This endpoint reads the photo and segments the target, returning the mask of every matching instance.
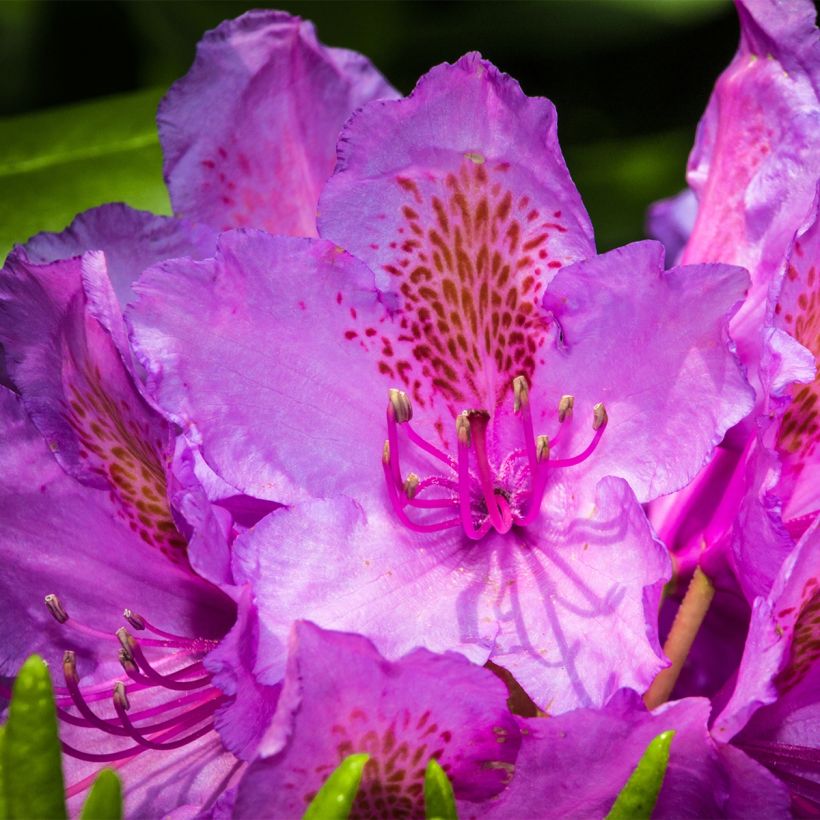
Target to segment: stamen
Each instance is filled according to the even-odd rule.
[[[409,398],[405,392],[399,389],[391,388],[389,392],[390,407],[397,424],[402,424],[411,420],[413,415],[412,408]]]
[[[550,453],[550,441],[548,436],[544,435],[539,435],[536,440],[536,449],[537,461],[541,462],[549,459]]]
[[[513,380],[514,398],[514,410],[516,414],[520,413],[524,432],[525,449],[531,472],[535,472],[538,459],[534,439],[534,432],[531,412],[529,404],[529,395],[527,379],[523,376],[518,376]]]
[[[74,618],[70,618],[64,606],[56,594],[50,594],[45,596],[44,602],[50,613],[60,625],[66,625],[74,630],[98,639],[109,641],[113,639],[113,635],[88,626],[78,621]]]
[[[405,423],[405,431],[412,442],[421,449],[432,455],[443,462],[453,470],[457,470],[457,462],[448,455],[427,441],[415,431],[409,423]]]
[[[572,415],[575,400],[573,395],[563,395],[559,401],[558,412],[559,421],[562,423]]]
[[[388,495],[394,510],[397,516],[402,523],[409,528],[417,532],[427,533],[436,532],[460,525],[459,519],[449,519],[442,522],[431,524],[424,524],[413,522],[407,515],[405,511],[403,502],[399,497],[398,489],[392,479],[389,462],[383,462],[383,468],[388,491]]]
[[[413,499],[420,481],[419,476],[411,472],[408,475],[404,483],[403,488],[409,500]]]
[[[138,614],[129,609],[126,608],[123,613],[124,619],[128,621],[131,626],[136,629],[141,631],[146,628],[146,621]]]
[[[146,678],[154,683],[168,688],[182,691],[199,688],[210,683],[211,674],[192,680],[180,680],[176,678],[182,674],[182,669],[171,675],[162,675],[153,668],[143,653],[138,641],[131,636],[124,627],[118,629],[116,634],[123,647],[121,662],[125,666],[135,662],[145,676],[141,675],[132,668],[126,670],[130,677],[144,683]],[[202,668],[202,661],[197,661],[185,668],[185,672],[197,671]]]
[[[479,481],[490,520],[495,529],[502,534],[510,529],[511,523],[504,529],[505,525],[498,506],[488,455],[486,441],[486,432],[489,415],[486,411],[469,411],[469,425],[478,473]]]
[[[594,406],[593,413],[593,430],[596,432],[586,449],[577,455],[569,458],[548,461],[547,465],[553,468],[560,468],[573,466],[584,461],[593,453],[601,439],[608,423],[608,416],[603,404],[599,403]]]
[[[477,530],[473,524],[471,504],[469,464],[469,450],[471,438],[469,417],[467,412],[463,412],[456,417],[456,426],[458,446],[458,468],[460,512],[461,524],[466,535],[473,540],[478,540],[484,536],[492,524],[489,515]]]

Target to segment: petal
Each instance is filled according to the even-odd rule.
[[[621,480],[610,478],[599,483],[594,500],[586,509],[573,509],[562,521],[552,509],[545,524],[510,539],[497,538],[486,583],[476,584],[479,596],[476,612],[478,619],[497,621],[499,632],[490,659],[509,671],[539,706],[553,715],[581,706],[601,705],[619,688],[628,686],[644,692],[664,664],[657,636],[657,614],[661,589],[672,572],[666,551],[655,539],[629,487]],[[490,549],[482,540],[478,549]]]
[[[350,120],[340,139],[338,168],[321,195],[319,231],[368,263],[375,273],[378,288],[391,295],[404,332],[390,338],[401,381],[418,405],[433,407],[448,422],[465,405],[493,410],[509,389],[512,377],[533,371],[535,350],[545,335],[535,310],[540,292],[558,267],[594,253],[591,224],[558,148],[555,111],[549,100],[526,97],[516,82],[473,52],[452,65],[439,65],[422,78],[409,98],[368,104]]]
[[[344,629],[368,635],[387,658],[395,658],[420,645],[437,652],[455,649],[479,664],[487,660],[498,627],[493,618],[481,619],[476,607],[481,587],[490,583],[490,558],[484,549],[466,550],[460,528],[431,536],[420,536],[397,523],[383,498],[370,500],[366,507],[346,497],[308,502],[275,511],[237,539],[234,546],[234,575],[238,583],[251,583],[261,620],[260,680],[271,685],[281,680],[285,663],[285,641],[293,619],[308,618],[323,627]]]
[[[804,372],[789,390],[791,401],[780,419],[776,447],[782,466],[781,478],[776,492],[783,503],[783,518],[787,521],[811,516],[820,510],[820,459],[817,454],[820,443],[820,374],[816,374],[807,385]],[[790,255],[788,269],[783,278],[775,309],[775,321],[779,328],[786,331],[811,354],[815,366],[820,365],[820,283],[818,279],[818,264],[820,260],[820,191],[811,222],[795,239]]]
[[[753,276],[749,297],[734,318],[731,328],[744,361],[753,364],[759,355],[759,329],[763,319],[768,288],[782,265],[791,239],[811,207],[820,167],[817,135],[820,130],[820,107],[818,103],[820,38],[814,24],[814,3],[802,0],[784,6],[765,0],[747,0],[738,4],[741,27],[741,45],[733,61],[719,79],[698,130],[696,142],[689,159],[688,180],[698,199],[698,216],[683,257],[683,262],[727,262],[745,266]]]
[[[506,707],[506,688],[492,674],[453,654],[437,656],[420,649],[392,663],[382,658],[372,643],[357,635],[326,632],[307,622],[297,622],[293,631],[281,704],[271,731],[277,740],[266,753],[271,756],[252,765],[240,784],[235,809],[237,817],[299,817],[328,774],[350,753],[370,753],[353,810],[354,814],[415,816],[423,813],[423,778],[428,758],[435,757],[451,778],[460,814],[501,791],[513,767],[520,739],[516,724]]]
[[[642,502],[683,487],[704,464],[726,431],[751,410],[753,395],[726,340],[726,322],[742,296],[748,280],[743,270],[725,265],[691,265],[662,272],[662,247],[656,242],[640,242],[585,261],[560,272],[550,285],[543,301],[558,326],[558,339],[543,352],[531,394],[531,403],[546,418],[546,409],[563,394],[575,395],[575,414],[591,414],[594,403],[604,401],[610,421],[599,446],[581,468],[590,483],[607,474],[627,479]],[[592,434],[586,424],[575,422],[563,447],[567,455],[583,450]]]
[[[324,48],[317,40],[312,24],[284,13],[256,10],[226,22],[206,34],[198,46],[195,62],[187,75],[173,86],[159,107],[158,122],[165,160],[164,169],[175,213],[192,217],[222,229],[240,226],[261,227],[274,233],[315,236],[315,212],[320,188],[334,168],[336,136],[350,114],[367,101],[397,94],[365,57],[345,50]]]
[[[817,613],[820,602],[817,574],[818,566],[817,557],[820,546],[820,519],[817,519],[784,562],[769,595],[755,599],[745,650],[732,696],[715,721],[714,730],[716,737],[726,742],[739,732],[757,709],[776,700],[815,676],[818,664],[818,641],[820,629]]]
[[[671,267],[678,262],[682,251],[692,231],[697,213],[697,199],[691,189],[687,188],[676,195],[653,203],[647,213],[647,235],[662,242],[666,250],[665,262],[667,267]]]
[[[232,699],[217,715],[216,727],[226,748],[245,761],[252,761],[256,756],[259,745],[274,714],[282,686],[268,686],[257,681],[255,674],[259,641],[258,637],[259,627],[257,609],[247,588],[239,596],[237,622],[217,648],[210,653],[206,661],[206,667],[214,675],[213,683]]]
[[[0,512],[4,533],[0,548],[4,570],[0,581],[1,621],[15,626],[5,631],[2,647],[3,674],[13,674],[26,655],[38,651],[59,670],[64,648],[77,647],[92,658],[100,653],[115,660],[116,641],[109,644],[73,631],[70,626],[58,627],[43,604],[44,595],[58,593],[72,618],[112,634],[122,624],[121,613],[124,607],[137,608],[166,629],[182,634],[213,638],[224,634],[233,617],[231,602],[216,589],[169,562],[156,560],[154,549],[133,533],[109,492],[86,487],[65,474],[52,457],[41,437],[24,413],[19,398],[2,389],[2,463],[7,466],[0,475]],[[85,656],[86,672],[90,660]]]
[[[664,731],[675,730],[666,775],[652,816],[660,818],[707,817],[789,817],[787,792],[765,770],[738,752],[738,759],[720,754],[708,736],[709,701],[692,698],[668,704],[649,714],[634,691],[622,690],[601,710],[581,709],[550,719],[532,719],[520,721],[525,728],[515,776],[488,816],[494,818],[523,817],[541,813],[547,804],[551,816],[576,819],[605,816],[651,739]],[[740,772],[746,779],[746,787],[757,795],[758,805],[749,806],[748,794],[742,794],[737,782]]]
[[[275,237],[249,230],[222,234],[216,259],[200,263],[181,260],[163,265],[146,275],[137,287],[141,297],[129,315],[136,347],[149,373],[153,394],[172,420],[183,426],[211,469],[240,492],[288,504],[308,497],[362,491],[382,485],[381,456],[385,434],[384,415],[390,381],[367,357],[367,345],[382,344],[375,328],[393,322],[373,285],[371,273],[359,262],[325,241]],[[352,330],[355,315],[373,331],[369,335]]]

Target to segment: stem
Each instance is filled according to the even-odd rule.
[[[671,660],[671,665],[660,672],[653,681],[643,698],[646,707],[651,710],[667,701],[680,674],[681,670],[714,597],[715,589],[712,583],[699,567],[696,567],[687,591],[679,608],[668,636],[663,648],[666,655]]]

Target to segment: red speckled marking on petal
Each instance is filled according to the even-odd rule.
[[[794,624],[788,663],[774,681],[780,693],[790,690],[804,679],[812,666],[820,660],[820,591],[816,577],[811,579],[804,585],[800,610]]]
[[[134,418],[126,401],[117,402],[104,391],[100,371],[85,368],[68,387],[70,398],[65,410],[65,417],[78,436],[81,447],[81,457],[88,460],[91,469],[108,480],[114,498],[131,530],[144,542],[158,549],[175,564],[187,565],[186,541],[177,530],[168,505],[166,479],[162,455],[164,443],[156,438],[156,432]]]
[[[405,387],[415,402],[424,408],[440,395],[453,413],[466,406],[492,409],[508,398],[512,379],[520,373],[532,379],[540,346],[544,344],[547,324],[539,308],[547,267],[551,272],[562,263],[550,258],[548,237],[566,230],[560,222],[560,212],[543,215],[527,196],[514,196],[505,185],[506,162],[487,163],[479,154],[468,154],[457,172],[412,179],[401,175],[395,181],[404,193],[399,231],[389,246],[392,258],[382,266],[394,282],[392,289],[399,294],[400,305],[390,337],[375,327],[354,327],[345,335],[348,340],[363,344],[378,360],[378,370]]]
[[[782,419],[778,433],[778,449],[785,455],[790,470],[798,474],[820,443],[820,376],[809,384],[796,384],[791,387],[792,401]],[[816,268],[812,264],[802,278],[797,266],[793,265],[788,270],[786,288],[791,292],[788,304],[778,304],[776,310],[782,317],[785,328],[794,338],[815,354],[816,360],[820,360],[820,294],[817,288]],[[797,260],[803,253],[798,244],[795,249]]]

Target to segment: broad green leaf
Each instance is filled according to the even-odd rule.
[[[0,258],[4,257],[13,244],[23,242],[36,232],[63,229],[77,212],[109,201],[124,201],[135,207],[162,213],[170,213],[169,201],[162,178],[161,155],[155,124],[155,113],[161,90],[144,91],[0,120],[0,228]]]
[[[430,758],[425,773],[424,785],[425,813],[427,820],[457,820],[457,814],[452,786],[446,773],[434,758]]]
[[[629,779],[619,794],[605,820],[649,820],[656,803],[668,767],[670,746],[676,731],[667,731],[658,735],[650,742]]]
[[[96,779],[84,804],[81,814],[81,820],[121,820],[123,812],[121,783],[117,774],[112,769],[104,768]]]
[[[302,820],[346,820],[349,814],[358,791],[364,767],[369,759],[369,754],[356,754],[346,757],[327,779],[304,813]]]
[[[58,736],[55,705],[50,675],[41,657],[32,654],[24,663],[14,684],[2,749],[2,762],[6,791],[6,810],[10,818],[66,818],[60,744]]]

